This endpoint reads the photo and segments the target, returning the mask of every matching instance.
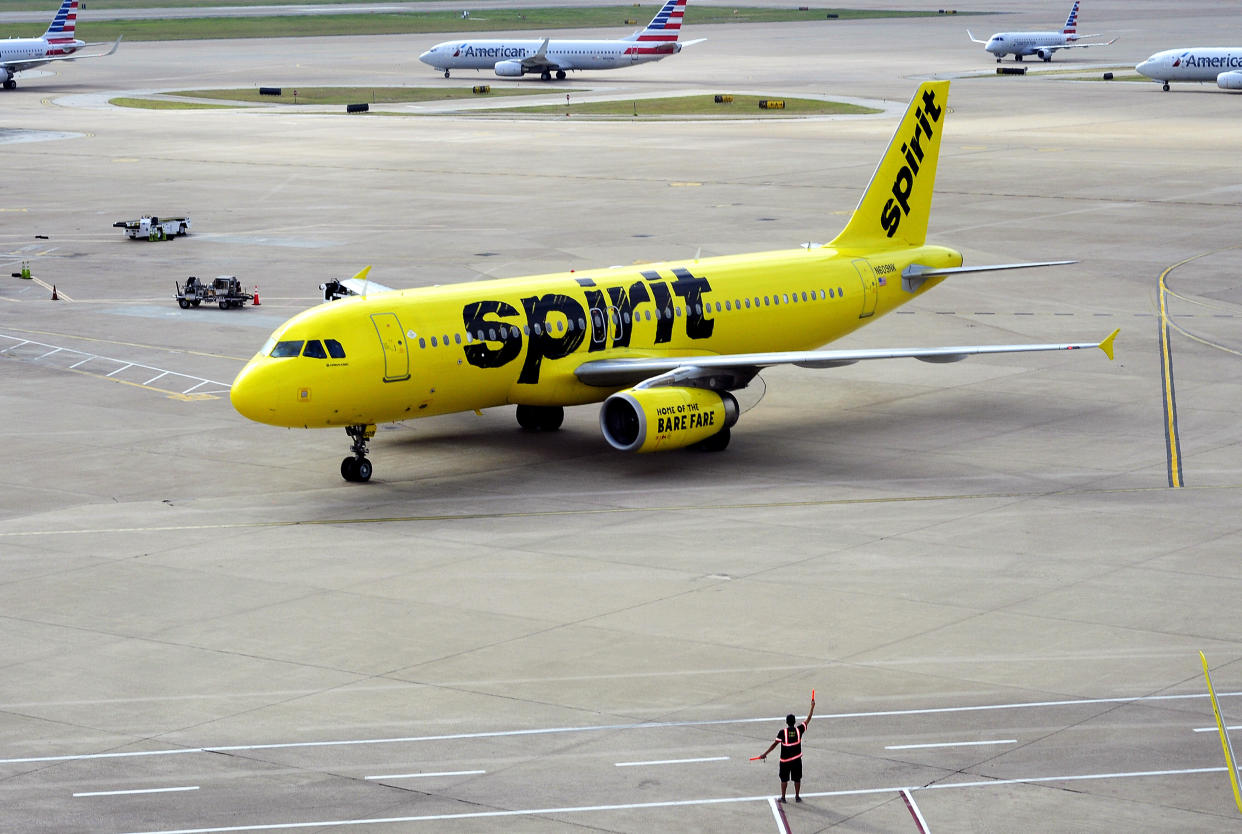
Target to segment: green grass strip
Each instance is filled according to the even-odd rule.
[[[238,109],[232,105],[191,102],[183,102],[127,97],[116,97],[109,100],[109,104],[125,107],[156,110],[185,110],[208,109]]]
[[[734,95],[732,103],[715,103],[713,95],[689,96],[578,103],[539,106],[496,108],[451,115],[489,115],[498,113],[513,114],[559,114],[625,117],[709,116],[731,118],[778,118],[784,116],[833,115],[861,115],[882,112],[876,109],[839,102],[796,98],[784,98],[785,108],[768,110],[758,108],[760,99],[774,99],[774,96]]]
[[[467,20],[457,12],[369,13],[352,14],[91,21],[87,10],[79,19],[77,36],[93,41],[109,41],[124,33],[126,41],[361,35],[496,32],[612,27],[642,27],[652,18],[659,7],[616,6],[581,8],[502,9],[480,11]],[[694,25],[734,23],[824,21],[828,13],[837,14],[840,20],[886,18],[936,17],[938,13],[913,11],[813,10],[738,7],[734,9],[692,6],[686,11],[684,38],[694,38]]]
[[[281,96],[262,95],[255,89],[189,90],[165,93],[169,95],[192,98],[294,105],[330,105],[360,103],[384,104],[425,102],[479,98],[548,94],[548,89],[517,89],[492,87],[488,94],[474,94],[471,88],[367,87],[300,87],[283,87]]]

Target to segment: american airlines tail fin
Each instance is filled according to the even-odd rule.
[[[1062,33],[1066,35],[1068,40],[1074,40],[1077,36],[1077,20],[1079,8],[1079,0],[1075,0],[1068,16]]]
[[[947,112],[948,80],[922,83],[910,104],[855,211],[844,229],[829,245],[840,250],[881,250],[921,246],[925,243],[943,126]]]
[[[62,43],[70,43],[74,41],[77,9],[79,4],[78,0],[63,0],[58,11],[46,32],[42,36],[44,40],[51,44]]]
[[[635,41],[654,44],[677,42],[682,24],[687,0],[666,0],[661,9],[644,29],[629,36],[625,40]]]

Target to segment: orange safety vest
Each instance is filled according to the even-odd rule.
[[[802,754],[801,745],[801,734],[797,728],[784,727],[778,737],[781,744],[781,762],[792,761],[801,758]],[[792,741],[790,737],[792,731]]]

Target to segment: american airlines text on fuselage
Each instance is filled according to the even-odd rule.
[[[480,47],[472,46],[467,44],[456,53],[454,57],[504,58],[508,59],[517,58],[527,57],[528,51],[525,47],[506,46]]]
[[[1173,67],[1183,66],[1193,68],[1237,68],[1242,67],[1242,55],[1206,56],[1196,56],[1192,53],[1187,53],[1174,61]]]

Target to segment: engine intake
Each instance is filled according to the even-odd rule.
[[[671,387],[629,388],[605,399],[600,414],[601,430],[608,443],[615,449],[642,453],[682,448],[704,440],[730,427],[736,422],[740,412],[736,399],[729,393],[696,388]]]
[[[495,74],[502,77],[519,77],[523,75],[522,62],[519,60],[507,60],[496,63],[494,67]]]
[[[1217,77],[1217,83],[1219,88],[1229,90],[1238,90],[1242,89],[1242,72],[1236,71],[1221,72]]]

